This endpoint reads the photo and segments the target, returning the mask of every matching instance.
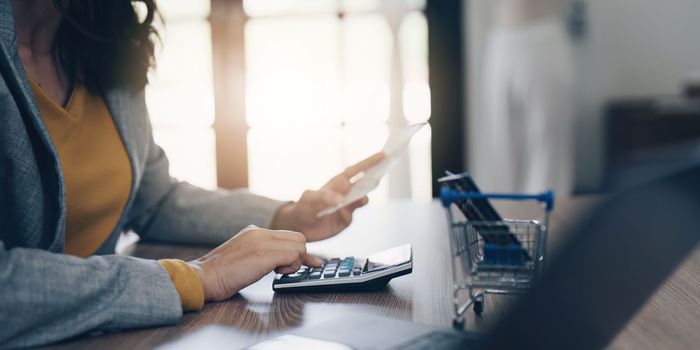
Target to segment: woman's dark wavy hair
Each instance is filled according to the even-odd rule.
[[[84,84],[90,92],[97,93],[114,88],[143,89],[148,82],[147,74],[149,69],[155,66],[154,47],[158,34],[153,25],[154,19],[159,18],[156,5],[154,0],[53,0],[56,7],[62,13],[63,18],[56,35],[53,50],[59,66],[71,81]],[[145,17],[140,21],[134,6],[139,2],[145,5]]]

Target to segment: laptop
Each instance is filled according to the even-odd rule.
[[[549,262],[547,272],[529,293],[518,300],[503,318],[486,333],[475,333],[442,328],[394,319],[362,315],[331,320],[317,325],[306,327],[257,343],[247,348],[256,350],[279,349],[482,349],[562,349],[593,349],[605,347],[632,317],[635,313],[694,248],[700,239],[695,225],[700,212],[700,168],[695,168],[647,185],[642,186],[614,196],[592,209],[586,219],[573,226],[575,231]]]

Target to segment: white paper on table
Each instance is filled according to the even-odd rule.
[[[272,339],[266,340],[256,344],[251,347],[247,348],[247,350],[280,350],[295,349],[318,350],[354,350],[349,346],[334,342],[287,334]]]
[[[361,177],[354,182],[351,189],[346,195],[344,201],[336,206],[325,209],[318,213],[316,217],[321,217],[331,214],[344,207],[364,197],[373,190],[377,188],[381,180],[389,171],[393,166],[397,164],[401,156],[407,149],[412,138],[422,127],[429,123],[418,123],[409,125],[391,134],[387,140],[382,150],[385,155],[383,160],[363,173]]]

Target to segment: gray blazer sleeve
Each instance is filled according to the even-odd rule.
[[[22,248],[6,249],[0,240],[0,326],[0,348],[34,346],[56,341],[90,331],[141,327],[176,323],[183,316],[179,297],[168,275],[156,261],[113,255],[91,257],[86,259],[34,249]]]
[[[284,202],[253,194],[245,189],[230,191],[221,189],[212,191],[203,189],[185,182],[180,182],[169,176],[169,163],[165,152],[154,143],[149,129],[148,153],[143,175],[133,205],[129,210],[126,227],[135,231],[143,240],[192,244],[204,244],[219,245],[247,226],[254,225],[268,228],[275,212]]]

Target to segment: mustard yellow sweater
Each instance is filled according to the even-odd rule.
[[[84,86],[76,85],[65,107],[58,104],[42,90],[41,86],[30,80],[30,85],[37,101],[42,119],[58,152],[65,181],[67,205],[66,232],[64,253],[86,258],[95,253],[110,235],[122,214],[128,199],[132,182],[131,165],[124,146],[103,97],[90,94]],[[194,270],[182,260],[167,259],[158,261],[170,277],[181,299],[183,310],[187,311],[201,309],[204,302],[204,293],[202,284]]]

